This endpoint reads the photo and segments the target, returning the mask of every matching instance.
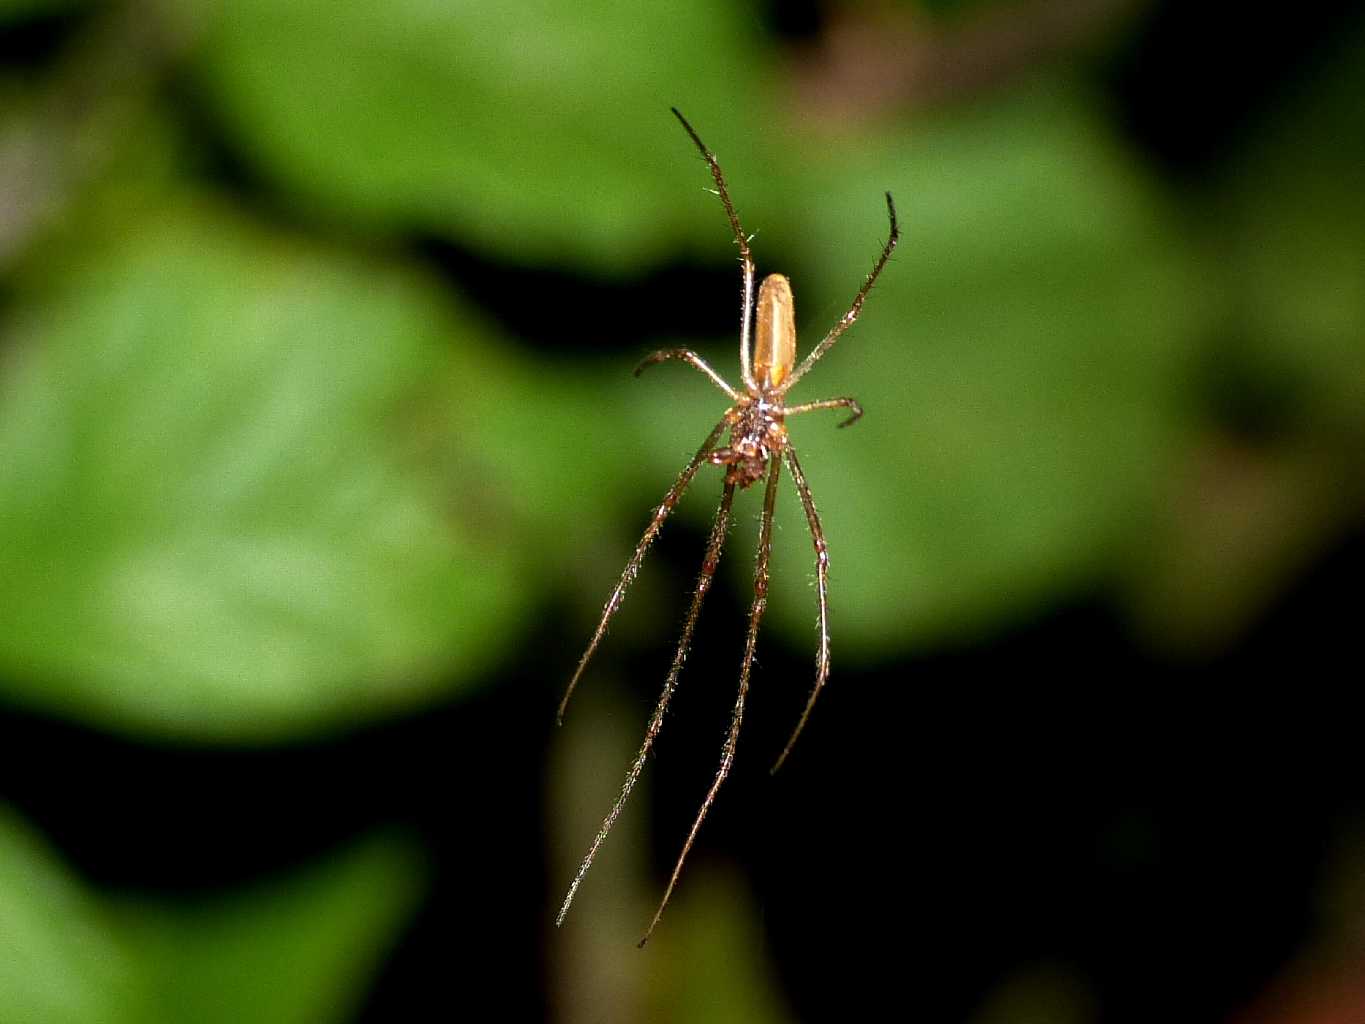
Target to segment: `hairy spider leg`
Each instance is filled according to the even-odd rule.
[[[727,533],[736,485],[727,483],[724,487],[691,603],[667,678],[648,724],[644,740],[628,771],[621,791],[598,831],[569,888],[556,919],[556,926],[561,925],[580,885],[602,844],[613,827],[642,771],[648,755],[662,727],[664,715],[673,695],[688,652],[703,600],[713,580]]]
[[[707,375],[715,385],[723,391],[734,402],[738,403],[742,398],[726,381],[697,354],[686,348],[677,348],[656,351],[645,358],[633,371],[636,378],[646,369],[659,363],[671,360],[677,360],[685,362]]]
[[[749,240],[742,228],[727,187],[722,170],[716,157],[703,142],[690,124],[677,108],[671,109],[707,162],[716,185],[716,192],[722,203],[728,218],[740,252],[742,266],[742,311],[740,345],[741,374],[745,386],[752,392],[757,392],[757,387],[753,373],[750,350],[750,326],[753,312],[755,267],[749,247]]]
[[[855,297],[849,309],[814,349],[808,355],[786,381],[782,389],[784,393],[804,375],[857,319],[867,296],[890,257],[899,240],[899,230],[896,212],[891,193],[887,191],[885,195],[889,215],[890,227],[888,238],[873,268]]]
[[[658,507],[606,604],[596,630],[577,667],[557,710],[556,721],[561,724],[568,703],[588,663],[602,640],[610,620],[622,602],[626,591],[637,575],[645,554],[667,518],[723,433],[733,422],[735,410],[729,409],[711,432],[687,466],[683,470]]]
[[[810,488],[802,471],[795,451],[789,442],[783,452],[804,509],[816,554],[819,640],[816,679],[813,689],[796,727],[771,770],[774,774],[781,768],[794,746],[805,725],[818,696],[827,681],[830,668],[830,639],[827,602],[829,557],[827,544]]]
[[[788,406],[784,408],[784,416],[788,417],[799,414],[813,411],[836,408],[847,408],[851,410],[851,414],[849,418],[836,425],[840,428],[850,426],[863,416],[863,409],[857,400],[851,397],[840,397],[831,399],[807,403],[795,406]]]
[[[699,810],[681,851],[658,909],[638,945],[644,947],[658,923],[678,882],[683,866],[720,787],[729,774],[734,758],[749,686],[750,671],[753,663],[759,626],[766,607],[768,584],[768,569],[774,508],[782,460],[772,457],[764,500],[754,578],[754,600],[751,608],[737,695],[718,770]]]

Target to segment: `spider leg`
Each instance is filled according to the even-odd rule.
[[[799,464],[794,448],[788,444],[784,450],[786,459],[806,515],[817,558],[817,571],[818,615],[820,639],[817,655],[817,670],[815,684],[797,725],[771,771],[775,773],[781,768],[794,746],[829,675],[830,663],[827,599],[829,557],[823,531],[810,489]]]
[[[841,428],[849,426],[862,417],[863,409],[856,399],[849,397],[836,398],[786,407],[783,412],[785,417],[807,412],[835,408],[847,408],[851,410],[851,416],[837,425]]]
[[[896,212],[891,192],[885,193],[890,223],[888,238],[872,270],[861,287],[849,309],[783,384],[784,392],[805,374],[858,318],[865,300],[896,246],[899,239],[899,230]]]
[[[717,187],[716,191],[723,205],[740,251],[742,270],[741,370],[744,383],[751,390],[757,390],[757,385],[752,373],[750,324],[752,319],[755,269],[749,246],[749,240],[741,226],[716,156],[711,152],[679,110],[675,107],[671,109],[707,162]]]
[[[703,600],[712,583],[727,532],[735,488],[735,484],[727,483],[723,491],[692,600],[676,651],[662,691],[649,721],[643,743],[628,771],[621,791],[598,831],[569,888],[556,919],[556,926],[562,924],[577,891],[600,847],[613,827],[642,770],[648,755],[661,729],[665,712],[675,691],[688,651]]]
[[[730,409],[713,429],[687,466],[683,470],[658,507],[606,604],[597,628],[572,677],[558,708],[556,716],[557,723],[561,724],[568,703],[588,663],[602,640],[610,620],[622,602],[626,591],[637,575],[645,554],[668,516],[722,434],[733,422],[734,410]]]
[[[646,357],[634,370],[634,374],[637,378],[646,368],[670,360],[684,361],[707,375],[718,388],[725,392],[732,402],[738,403],[742,398],[726,381],[697,354],[685,348],[659,350]]]
[[[717,773],[698,812],[676,863],[669,882],[658,908],[639,944],[642,948],[653,933],[675,888],[685,861],[720,787],[728,775],[732,766],[749,686],[750,673],[754,658],[758,629],[766,607],[768,583],[768,567],[774,506],[782,461],[774,456],[771,461],[762,514],[754,580],[754,599],[751,609],[737,696]]]

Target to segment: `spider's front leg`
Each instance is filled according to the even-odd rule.
[[[740,336],[740,359],[743,382],[751,392],[757,385],[753,374],[751,356],[751,317],[753,308],[755,267],[749,245],[749,239],[742,228],[725,180],[723,172],[715,155],[700,138],[695,130],[675,106],[672,111],[696,146],[707,163],[716,186],[715,193],[721,201],[740,251],[742,274],[742,310]]]
[[[859,290],[847,312],[812,350],[786,381],[784,386],[789,387],[802,377],[828,350],[849,327],[858,319],[867,296],[887,263],[899,240],[900,234],[894,201],[889,190],[885,195],[890,225],[888,237],[872,270]]]
[[[851,425],[863,416],[863,409],[857,400],[851,397],[842,397],[786,407],[784,411],[785,417],[813,411],[837,408],[848,408],[851,412],[850,417],[836,425],[841,428]]]
[[[733,403],[741,402],[741,396],[712,368],[696,352],[683,348],[656,351],[645,358],[634,370],[634,374],[637,378],[646,369],[661,362],[676,360],[685,362],[707,375],[717,387],[727,395]]]

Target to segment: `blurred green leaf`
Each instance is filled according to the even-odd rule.
[[[500,528],[498,459],[473,447],[477,424],[443,404],[445,380],[478,381],[482,399],[511,404],[510,382],[485,359],[485,335],[413,277],[255,229],[211,209],[175,203],[137,228],[54,261],[32,299],[3,329],[8,361],[0,404],[0,659],[8,695],[119,726],[204,736],[259,737],[393,710],[475,677],[500,654],[532,589],[517,573],[526,546],[515,530]]]
[[[1358,183],[1365,156],[1365,23],[1357,14],[1355,26],[1338,34],[1312,74],[1288,86],[1209,193],[1197,193],[1190,219],[1198,225],[1211,283],[1217,288],[1218,314],[1199,368],[1204,434],[1170,482],[1165,515],[1124,581],[1133,616],[1157,643],[1188,653],[1217,650],[1250,626],[1335,539],[1358,528],[1365,473],[1365,197]]]
[[[391,838],[372,838],[311,867],[228,897],[172,906],[141,903],[124,906],[119,918],[146,961],[154,999],[153,1020],[267,1024],[309,1024],[350,1019],[400,929],[414,911],[422,886],[423,866],[410,844]]]
[[[1230,257],[1221,263],[1238,320],[1228,326],[1246,346],[1236,353],[1242,375],[1250,374],[1260,387],[1291,391],[1298,417],[1337,432],[1357,450],[1365,431],[1365,371],[1365,191],[1359,186],[1365,155],[1365,21],[1358,19],[1353,31],[1341,33],[1316,74],[1296,84],[1255,139],[1248,159],[1238,162],[1225,184],[1212,241]]]
[[[767,956],[768,948],[755,924],[761,919],[750,892],[740,879],[700,865],[671,906],[657,933],[650,940],[651,957],[640,967],[647,971],[648,1004],[641,1018],[678,1024],[701,1022],[708,1024],[768,1024],[795,1019],[785,1004]]]
[[[391,838],[369,839],[319,864],[251,889],[189,905],[165,905],[146,900],[104,901],[84,888],[21,820],[0,804],[0,1019],[18,1024],[129,1024],[168,1021],[251,1021],[255,1024],[298,1024],[345,1019],[417,901],[424,871],[410,844]]]
[[[1017,969],[996,985],[969,1019],[971,1024],[1086,1024],[1099,1018],[1097,1000],[1089,990],[1082,972],[1059,964],[1043,963]]]
[[[74,7],[87,5],[88,0],[0,0],[0,23],[38,16],[63,13]]]
[[[667,111],[672,104],[694,112],[725,112],[726,124],[708,128],[710,143],[719,148],[760,116],[761,53],[756,20],[744,5],[708,0],[651,6],[648,17],[627,0],[596,0],[569,6],[545,0],[515,4],[434,4],[408,0],[380,5],[238,0],[211,5],[199,64],[202,81],[249,161],[303,202],[349,220],[456,238],[520,263],[576,261],[602,269],[620,269],[673,252],[677,237],[712,238],[679,210],[679,198],[705,183]]]
[[[842,166],[826,165],[825,204],[807,204],[817,221],[808,236],[825,253],[876,253],[867,243],[877,184],[901,196],[906,238],[859,331],[805,389],[858,394],[875,420],[864,437],[800,423],[802,444],[809,438],[812,486],[823,486],[832,541],[849,591],[840,612],[855,643],[895,651],[907,633],[971,632],[993,621],[1016,616],[1102,574],[1110,557],[1144,528],[1185,427],[1177,386],[1186,370],[1189,349],[1209,315],[1180,238],[1131,162],[1076,96],[1041,87],[896,137]],[[861,183],[862,217],[841,216]]]
[[[92,1021],[123,1024],[146,1019],[146,982],[142,963],[111,922],[105,908],[65,871],[45,846],[4,804],[0,804],[0,1019],[23,1024],[87,1024]]]

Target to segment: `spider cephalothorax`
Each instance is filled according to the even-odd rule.
[[[677,109],[672,110],[706,160],[740,250],[744,305],[739,340],[743,389],[735,389],[694,352],[686,349],[659,350],[646,358],[634,372],[667,360],[685,361],[707,375],[729,397],[731,405],[663,499],[608,600],[591,642],[580,661],[559,708],[559,719],[655,536],[703,464],[725,466],[722,494],[693,597],[664,687],[647,726],[645,738],[614,804],[600,828],[569,889],[556,920],[561,923],[596,854],[614,824],[647,759],[680,676],[703,599],[712,582],[728,527],[734,494],[767,476],[754,580],[754,592],[734,708],[716,774],[685,841],[662,900],[640,945],[647,941],[670,898],[688,854],[718,790],[732,767],[749,684],[759,625],[766,607],[773,516],[778,482],[784,463],[791,473],[808,522],[816,555],[819,633],[815,684],[799,720],[772,771],[776,771],[789,755],[829,674],[828,585],[828,552],[818,513],[785,426],[786,417],[820,409],[845,408],[852,414],[840,426],[848,426],[863,414],[855,399],[844,397],[787,406],[786,393],[857,319],[866,296],[891,255],[899,236],[891,193],[885,193],[891,230],[879,257],[848,311],[797,366],[793,295],[788,280],[780,274],[767,275],[754,299],[754,264],[718,162]],[[728,431],[728,444],[718,447],[719,440]]]
[[[712,464],[727,466],[725,483],[744,489],[761,479],[767,470],[770,459],[781,454],[786,445],[786,429],[783,422],[785,413],[781,402],[774,403],[764,399],[748,400],[747,395],[736,410],[728,447],[714,449],[707,458]]]

